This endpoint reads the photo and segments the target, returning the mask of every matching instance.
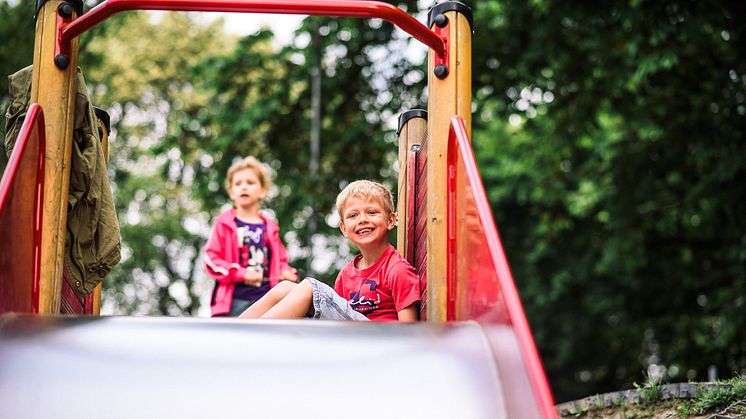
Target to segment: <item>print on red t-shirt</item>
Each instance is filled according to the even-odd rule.
[[[355,269],[355,262],[360,256],[356,257],[340,271],[335,287],[335,291],[350,302],[352,308],[374,321],[395,321],[399,318],[397,312],[420,300],[419,280],[415,270],[406,260],[402,258],[393,246],[389,245],[379,260],[373,266],[363,269]]]

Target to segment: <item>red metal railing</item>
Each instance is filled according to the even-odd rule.
[[[486,324],[506,324],[511,326],[516,336],[528,375],[541,411],[544,417],[551,418],[557,416],[551,391],[502,246],[476,163],[463,119],[455,115],[451,120],[448,149],[448,238],[450,242],[448,246],[447,275],[448,317],[455,320],[476,320]]]
[[[14,311],[38,313],[39,307],[39,293],[41,230],[44,170],[45,130],[43,113],[41,107],[34,103],[29,107],[5,171],[0,182],[0,241],[4,250],[0,253],[0,312]]]
[[[445,44],[442,38],[402,10],[390,4],[376,1],[330,0],[175,0],[107,0],[71,22],[61,26],[58,39],[61,44],[66,44],[76,37],[115,14],[123,11],[140,10],[221,12],[295,14],[366,18],[380,18],[397,26],[432,49],[440,56],[445,56],[446,52]]]

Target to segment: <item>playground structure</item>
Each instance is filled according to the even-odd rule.
[[[337,415],[328,409],[339,400],[356,399],[358,381],[379,389],[379,403],[393,403],[396,409],[363,412],[362,416],[556,417],[553,400],[491,213],[470,144],[471,124],[471,10],[459,2],[444,2],[431,8],[426,26],[393,5],[376,1],[316,0],[107,0],[84,14],[82,1],[38,0],[36,18],[36,35],[30,107],[0,186],[0,236],[5,244],[0,254],[0,313],[28,313],[32,316],[5,314],[0,320],[0,416],[22,417],[24,400],[35,405],[30,416],[75,417],[75,412],[64,407],[74,395],[70,389],[55,395],[43,385],[73,388],[78,384],[96,383],[85,401],[114,412],[113,417],[126,417],[129,404],[137,400],[144,412],[156,412],[155,416],[203,416],[180,409],[179,402],[197,412],[216,414],[210,388],[190,399],[195,388],[173,376],[183,374],[195,381],[222,383],[222,395],[255,394],[253,405],[289,400],[288,383],[300,383],[306,398],[329,401],[320,405],[285,403],[277,410],[257,409],[269,416],[339,416],[357,410],[355,402],[339,402]],[[317,322],[272,322],[205,319],[110,319],[79,315],[98,315],[101,286],[81,299],[63,274],[74,100],[79,36],[112,15],[130,10],[196,11],[295,14],[384,19],[428,46],[428,109],[404,112],[399,118],[398,249],[420,271],[423,300],[419,325],[347,324],[328,325]],[[148,368],[167,353],[170,367]],[[96,368],[111,369],[99,384],[94,380]],[[370,369],[372,376],[350,378],[348,372]],[[372,367],[361,368],[360,360],[382,358]],[[149,392],[140,375],[147,374],[155,387]],[[219,361],[224,355],[240,361],[225,366]],[[104,141],[109,132],[102,118],[99,128]],[[216,411],[231,417],[237,413],[223,407]],[[263,380],[249,380],[258,371]],[[287,348],[305,348],[300,354]],[[363,349],[350,342],[363,341]]]

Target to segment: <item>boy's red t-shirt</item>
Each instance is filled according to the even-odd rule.
[[[361,255],[357,256],[340,271],[335,284],[335,291],[341,296],[349,301],[353,309],[364,315],[372,321],[398,321],[397,312],[420,300],[419,280],[415,269],[389,244],[385,252],[375,264],[365,269],[355,269],[355,262],[360,259]]]

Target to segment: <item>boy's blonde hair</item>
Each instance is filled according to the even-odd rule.
[[[348,198],[353,197],[368,199],[374,198],[380,201],[385,211],[387,216],[394,213],[394,206],[392,194],[388,188],[380,183],[368,180],[357,180],[347,185],[339,194],[336,200],[336,207],[341,219],[344,217],[343,213],[344,207]]]
[[[225,184],[226,191],[229,191],[232,183],[232,179],[236,172],[246,169],[254,169],[263,189],[267,191],[271,188],[272,184],[269,170],[266,166],[253,156],[247,156],[247,157],[231,165],[227,172]]]

